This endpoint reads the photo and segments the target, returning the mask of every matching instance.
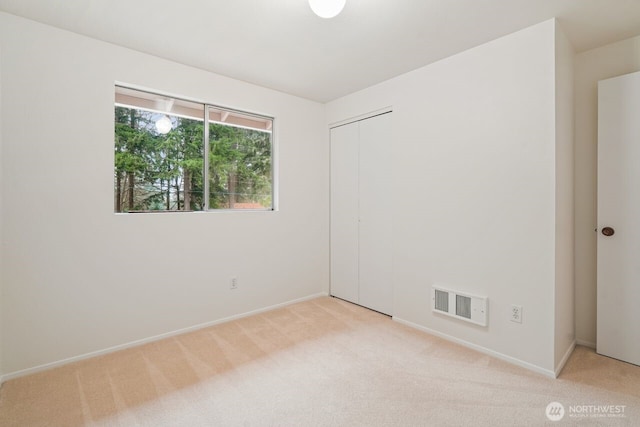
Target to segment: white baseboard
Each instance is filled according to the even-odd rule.
[[[557,378],[566,364],[569,358],[573,352],[575,348],[576,344],[576,340],[573,340],[569,346],[562,359],[555,369],[555,378]]]
[[[596,343],[594,342],[586,341],[578,339],[576,339],[576,344],[582,346],[594,349],[596,349]]]
[[[142,339],[123,344],[92,352],[41,365],[10,373],[0,376],[0,385],[6,381],[20,377],[36,373],[69,364],[75,362],[95,357],[138,346],[171,337],[187,333],[208,327],[254,315],[324,296],[329,296],[326,292],[319,293],[262,308],[239,314],[208,322]]]
[[[555,379],[557,377],[555,372],[521,360],[495,351],[443,333],[431,329],[393,316],[393,320],[405,325],[458,344],[463,346],[480,352],[510,363]]]

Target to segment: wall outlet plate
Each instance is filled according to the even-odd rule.
[[[522,310],[523,310],[522,306],[518,305],[512,305],[511,308],[510,317],[510,321],[518,323],[522,323]]]

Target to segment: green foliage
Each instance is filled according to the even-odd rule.
[[[155,128],[155,122],[160,115],[142,110],[115,107],[115,149],[114,153],[115,205],[116,212],[164,210],[204,210],[204,127],[201,121],[172,116],[173,128],[167,135],[159,134]],[[265,207],[271,207],[271,137],[270,133],[218,124],[210,123],[209,182],[210,208],[254,207],[258,205]]]
[[[270,134],[254,130],[227,126],[219,124],[210,124],[210,151],[209,156],[210,182],[210,204],[212,208],[232,208],[237,203],[246,203],[267,207],[271,206],[271,145]]]

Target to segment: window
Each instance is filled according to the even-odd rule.
[[[273,163],[272,136],[273,118],[265,117],[122,87],[115,86],[114,207],[115,212],[194,211],[217,209],[246,209],[273,210]]]

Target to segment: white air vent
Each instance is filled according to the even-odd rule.
[[[435,293],[434,294],[434,309],[448,313],[449,309],[449,293],[445,291],[437,290],[439,289],[434,289]]]
[[[487,322],[487,317],[488,299],[485,297],[481,297],[457,291],[453,291],[439,286],[433,286],[432,299],[432,308],[434,312],[443,314],[480,325],[486,326]]]

